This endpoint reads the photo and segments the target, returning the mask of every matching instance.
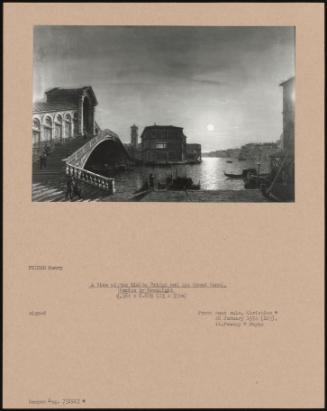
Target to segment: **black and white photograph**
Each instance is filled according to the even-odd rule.
[[[78,26],[34,26],[33,39],[32,184],[32,202],[248,202],[295,202],[295,27],[281,26]]]
[[[325,397],[324,337],[325,269],[325,28],[324,5],[314,2],[122,2],[8,2],[4,6],[3,187],[4,391],[4,409],[243,409],[324,409]]]

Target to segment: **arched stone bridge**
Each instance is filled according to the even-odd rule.
[[[65,163],[78,168],[85,169],[87,164],[92,157],[101,152],[114,153],[120,156],[118,157],[124,158],[128,160],[132,160],[129,155],[125,147],[116,133],[108,129],[99,131],[98,135],[94,137],[68,157],[64,159]]]
[[[107,177],[96,173],[90,170],[96,165],[104,165],[110,163],[107,165],[120,164],[123,162],[133,162],[117,134],[108,129],[99,131],[97,136],[94,137],[78,149],[68,157],[62,160],[66,163],[66,174],[74,177],[86,183],[97,187],[103,190],[113,193],[115,192],[115,182],[114,178]]]

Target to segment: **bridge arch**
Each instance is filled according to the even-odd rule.
[[[84,168],[93,171],[96,169],[104,169],[106,164],[109,166],[114,166],[128,163],[132,161],[124,145],[116,134],[108,130],[103,130],[95,137],[81,147],[65,160],[67,164],[83,169]]]
[[[108,138],[102,141],[101,141],[94,147],[85,160],[83,168],[94,172],[104,170],[109,167],[121,165],[129,161],[129,157],[124,146],[119,140],[112,138]]]

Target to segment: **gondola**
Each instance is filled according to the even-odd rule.
[[[171,179],[173,180],[168,182],[167,186],[168,190],[200,190],[200,181],[199,184],[194,184],[192,178],[186,177],[180,177],[176,176],[178,177]]]
[[[250,169],[244,169],[241,174],[237,174],[227,173],[224,171],[224,175],[229,178],[238,179],[243,179],[248,177],[251,175],[257,175],[257,173],[256,169],[252,168],[248,168]]]
[[[224,170],[224,175],[229,178],[239,179],[243,178],[243,174],[234,174],[226,173]]]
[[[156,190],[170,190],[174,191],[193,190],[199,190],[201,189],[200,180],[198,184],[194,184],[192,178],[186,177],[180,177],[178,176],[174,178],[171,176],[167,176],[166,181],[165,183],[161,182],[157,182],[156,185]],[[139,192],[142,192],[149,189],[154,189],[154,185],[150,186],[148,182],[146,181],[143,185],[141,189],[134,193],[135,195]]]

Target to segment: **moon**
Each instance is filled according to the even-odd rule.
[[[213,124],[208,124],[207,127],[208,132],[209,131],[213,131],[215,127],[214,126]]]

